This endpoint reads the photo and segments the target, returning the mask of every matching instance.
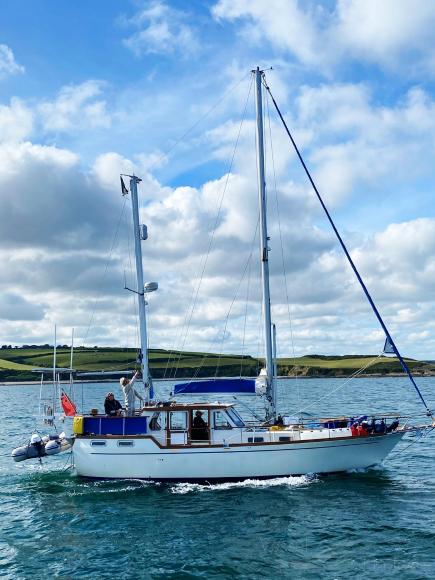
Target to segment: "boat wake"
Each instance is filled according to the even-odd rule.
[[[306,475],[302,476],[292,476],[268,479],[248,479],[238,482],[228,482],[212,484],[184,483],[174,484],[170,491],[175,494],[186,494],[194,492],[200,492],[223,491],[241,488],[249,488],[254,489],[275,487],[279,486],[296,487],[306,486],[319,481],[317,477],[313,475]]]
[[[355,468],[347,470],[346,471],[347,474],[362,474],[374,472],[384,471],[384,467],[380,464],[376,464],[378,465],[373,465],[368,467],[362,468]]]
[[[304,476],[295,476],[267,479],[249,479],[238,482],[228,482],[212,484],[186,483],[181,483],[163,484],[160,482],[137,479],[99,480],[77,483],[76,481],[73,489],[69,488],[72,482],[70,478],[64,480],[59,484],[63,485],[68,484],[68,493],[73,496],[85,496],[91,494],[119,494],[128,493],[154,489],[159,488],[166,490],[173,494],[186,494],[200,492],[204,492],[223,491],[242,488],[254,489],[276,487],[280,486],[293,487],[299,487],[306,486],[319,481],[317,477],[313,475],[306,475]]]
[[[155,482],[138,479],[118,479],[116,480],[103,480],[86,482],[79,485],[78,489],[71,491],[71,495],[89,495],[89,493],[103,494],[114,493],[136,492],[139,490],[143,490],[159,484]]]

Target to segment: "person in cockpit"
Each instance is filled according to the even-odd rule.
[[[194,417],[192,427],[192,434],[191,436],[192,440],[209,440],[208,428],[207,424],[202,417],[203,413],[199,410],[197,410]]]
[[[115,399],[113,392],[109,392],[106,397],[104,403],[105,414],[111,417],[120,416],[122,411],[122,407],[119,401]]]

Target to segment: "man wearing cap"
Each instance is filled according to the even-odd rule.
[[[134,389],[133,385],[137,377],[138,377],[139,371],[138,370],[130,381],[125,377],[120,378],[120,385],[124,395],[124,399],[126,411],[127,416],[134,416],[135,403],[136,397],[143,405],[143,397]]]
[[[105,412],[107,416],[113,417],[121,415],[122,407],[119,401],[114,398],[114,394],[110,391],[106,396],[104,403]]]

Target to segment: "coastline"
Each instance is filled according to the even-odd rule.
[[[288,379],[292,380],[299,379],[309,380],[326,378],[331,379],[341,379],[345,380],[349,379],[352,375],[343,375],[341,372],[336,374],[300,375],[280,375],[275,378],[280,379]],[[372,373],[360,374],[352,379],[377,378],[394,378],[407,377],[406,373],[392,372],[390,373]],[[18,381],[4,381],[0,382],[0,387],[5,386],[38,386],[42,383],[39,381]],[[83,383],[88,384],[96,384],[113,383],[118,381],[111,379],[103,379],[91,380],[90,379],[77,381],[75,384]],[[160,382],[188,381],[192,377],[180,377],[176,378],[156,378],[153,380]],[[413,376],[418,378],[435,377],[435,372],[427,372],[421,373],[417,372],[413,372]],[[198,377],[192,380],[210,380],[216,377]],[[59,381],[59,384],[70,385],[69,379],[64,381]],[[234,376],[218,377],[221,378],[234,378]],[[44,381],[45,385],[52,381]]]

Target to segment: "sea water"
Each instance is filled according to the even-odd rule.
[[[0,577],[5,578],[239,578],[346,579],[350,577],[418,579],[435,577],[435,433],[426,437],[405,437],[382,466],[363,472],[321,477],[315,475],[208,485],[188,484],[158,484],[136,480],[92,481],[78,478],[71,467],[68,453],[44,459],[41,466],[36,459],[15,464],[10,457],[11,449],[25,442],[35,426],[39,399],[39,385],[0,386],[1,423],[0,429]],[[405,414],[419,413],[422,409],[412,386],[403,378],[363,378],[349,382],[343,379],[296,379],[279,381],[279,406],[290,412],[306,410],[316,416],[341,413],[358,414],[375,410]],[[105,393],[110,389],[120,398],[119,386],[90,383],[76,387],[75,399],[88,410],[93,406],[102,409]],[[423,378],[418,381],[428,400],[435,404],[435,379]],[[168,383],[156,383],[162,399],[167,397],[172,385]]]

